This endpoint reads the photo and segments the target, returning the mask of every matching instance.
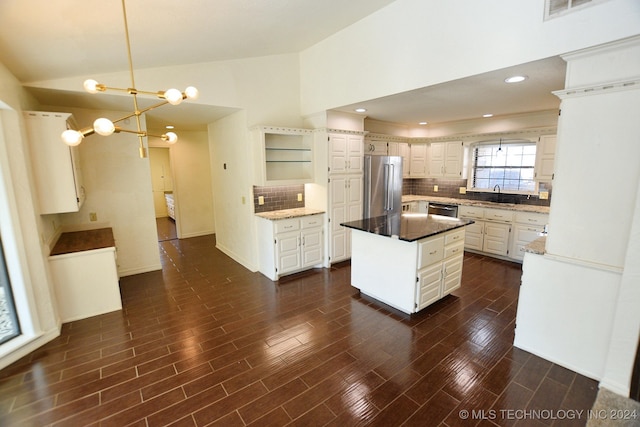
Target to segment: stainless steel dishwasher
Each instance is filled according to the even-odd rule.
[[[428,214],[433,214],[437,215],[453,217],[457,217],[458,211],[458,206],[451,204],[437,203],[429,202],[428,207]]]

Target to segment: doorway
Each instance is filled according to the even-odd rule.
[[[170,149],[163,147],[149,147],[149,155],[152,187],[157,230],[158,232],[158,241],[172,240],[177,238],[175,207],[173,177],[171,168],[170,153]]]

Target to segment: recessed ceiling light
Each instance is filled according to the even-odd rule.
[[[484,113],[482,117],[486,118],[493,117],[493,114],[489,113],[485,114]]]
[[[165,128],[168,129],[173,129],[176,128],[172,125],[166,125]]]
[[[365,108],[356,108],[355,111],[359,113],[363,113],[367,111]]]
[[[429,123],[425,121],[422,121],[417,124],[422,125],[426,125]]]
[[[504,81],[507,83],[516,83],[521,82],[527,79],[528,78],[527,76],[517,75],[516,76],[512,76],[505,79]]]

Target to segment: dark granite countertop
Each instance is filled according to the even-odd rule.
[[[62,233],[53,248],[50,254],[51,256],[105,248],[111,247],[115,247],[115,243],[112,228],[103,228],[97,229]]]
[[[415,213],[406,213],[401,215],[382,216],[353,221],[340,224],[345,227],[411,242],[442,233],[474,223],[475,221],[438,215]]]

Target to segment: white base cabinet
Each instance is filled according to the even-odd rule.
[[[358,288],[364,294],[405,313],[411,314],[424,308],[460,287],[463,261],[465,228],[463,227],[413,242],[408,242],[358,230],[352,230],[352,239],[353,249],[351,265],[352,277],[352,286]]]
[[[118,278],[115,247],[83,251],[49,257],[49,263],[58,303],[60,317],[62,322],[68,322],[122,309],[122,305]]]
[[[548,214],[531,212],[513,211],[473,206],[460,206],[458,212],[459,218],[471,219],[476,222],[466,227],[465,244],[465,249],[475,251],[519,261],[523,261],[524,247],[539,237],[548,222]]]
[[[509,255],[510,244],[511,223],[513,219],[513,212],[505,210],[470,206],[460,206],[458,214],[460,218],[475,220],[475,223],[467,227],[467,231],[465,239],[465,248],[486,253],[505,257]]]
[[[258,234],[260,245],[260,272],[270,279],[275,281],[284,275],[314,267],[321,267],[324,259],[323,252],[323,229],[324,215],[320,214],[279,220],[273,220],[257,217],[258,225]]]

